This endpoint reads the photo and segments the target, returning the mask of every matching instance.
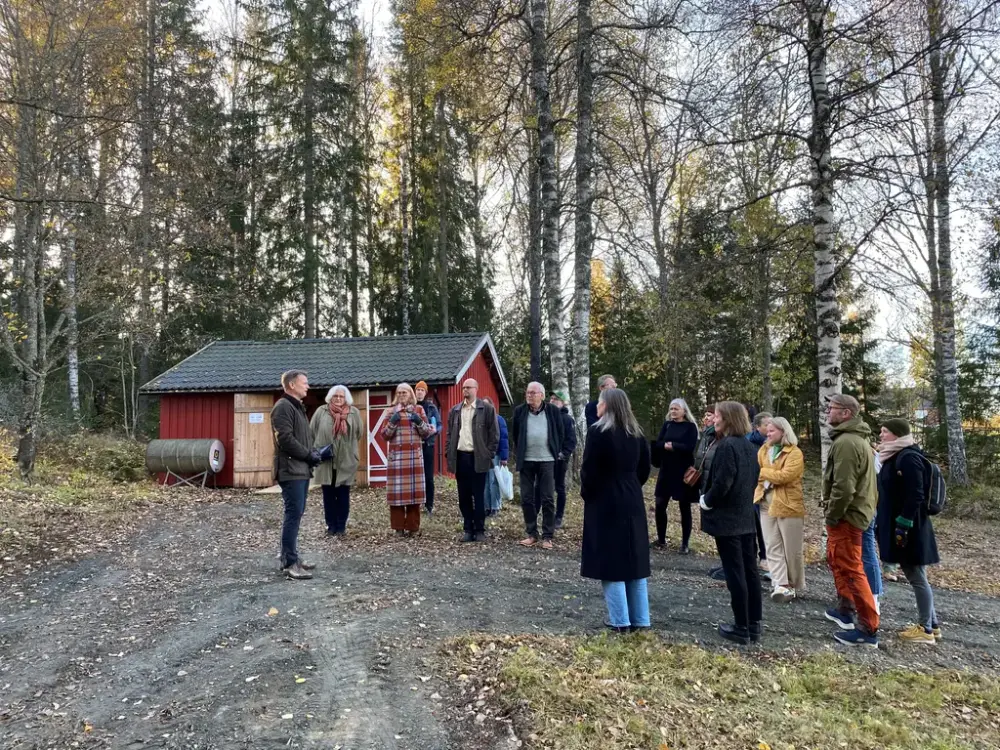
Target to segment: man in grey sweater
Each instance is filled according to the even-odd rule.
[[[519,544],[530,548],[539,542],[538,519],[538,506],[541,505],[542,515],[541,545],[543,549],[551,549],[555,528],[555,500],[554,483],[556,460],[566,458],[563,454],[564,436],[564,421],[560,410],[553,404],[545,402],[545,389],[539,382],[530,382],[526,390],[526,402],[516,408],[513,416],[511,436],[515,444],[516,465],[519,472],[522,509],[525,523],[527,536]]]

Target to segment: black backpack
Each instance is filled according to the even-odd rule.
[[[911,449],[923,462],[925,469],[925,503],[928,515],[933,516],[940,514],[946,505],[947,489],[940,466],[931,460],[921,450]],[[908,451],[904,450],[899,455]]]

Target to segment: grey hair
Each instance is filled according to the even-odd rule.
[[[765,411],[760,412],[754,417],[753,424],[754,427],[759,429],[765,422],[773,420],[774,418],[772,414]]]
[[[334,385],[328,392],[325,398],[325,403],[330,403],[334,395],[338,392],[342,392],[345,398],[345,401],[348,406],[353,406],[353,397],[349,389],[343,385]]]
[[[684,410],[684,420],[690,422],[696,426],[699,426],[697,421],[685,400],[681,398],[675,398],[670,402],[670,406],[679,405]]]
[[[633,412],[627,395],[622,389],[610,388],[600,392],[599,401],[605,403],[605,411],[603,416],[597,421],[596,425],[601,432],[619,428],[625,431],[630,437],[642,437],[643,432]]]
[[[778,416],[770,419],[771,424],[777,429],[781,431],[783,435],[781,445],[797,446],[798,442],[798,437],[795,433],[792,427],[786,418]]]
[[[536,381],[532,381],[527,384],[526,391],[532,388],[532,386],[537,386],[541,391],[543,399],[546,394],[545,386]]]
[[[308,374],[303,371],[294,369],[284,372],[281,376],[281,386],[286,389],[299,378]]]
[[[599,389],[603,387],[608,381],[616,381],[615,376],[608,374],[606,374],[599,377],[597,383]]]

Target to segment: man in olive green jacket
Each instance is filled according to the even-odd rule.
[[[879,617],[862,563],[862,535],[874,516],[877,500],[877,488],[870,429],[859,416],[860,405],[855,398],[845,395],[835,395],[829,399],[828,412],[832,442],[824,474],[823,493],[828,534],[827,555],[839,598],[838,607],[827,610],[826,617],[842,629],[834,637],[846,645],[878,646],[877,634]],[[853,616],[856,612],[858,621],[856,626]]]

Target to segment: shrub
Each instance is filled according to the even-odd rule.
[[[82,432],[64,437],[51,437],[42,443],[39,454],[41,459],[65,469],[74,469],[95,474],[115,482],[132,482],[145,480],[148,476],[145,466],[145,446],[141,443],[131,439],[108,435]]]

